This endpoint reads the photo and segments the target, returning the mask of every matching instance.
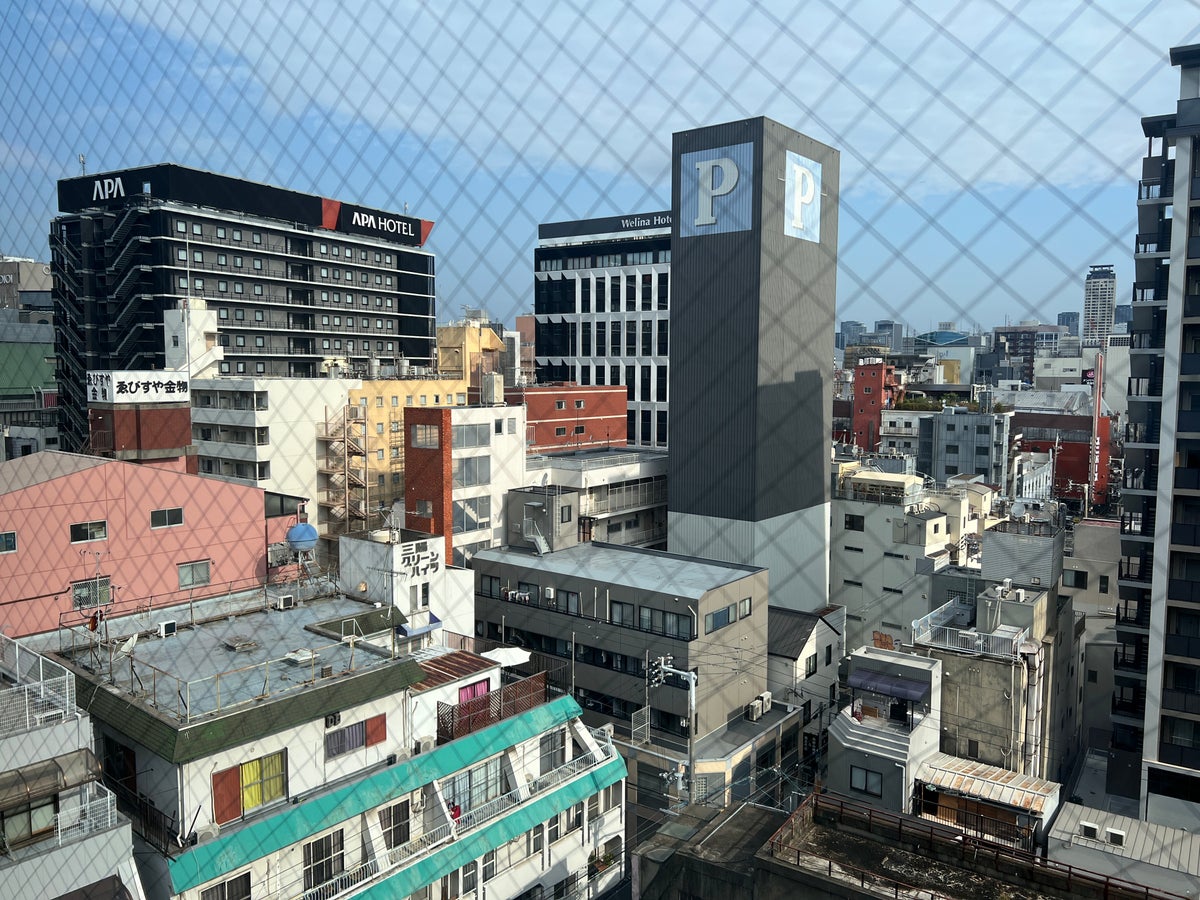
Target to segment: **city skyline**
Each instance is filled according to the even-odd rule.
[[[670,134],[686,127],[765,114],[841,149],[845,163],[838,318],[900,320],[919,332],[946,318],[988,326],[982,315],[1047,321],[1079,304],[1081,272],[1099,260],[1130,272],[1135,224],[1131,209],[1141,151],[1137,122],[1143,110],[1170,106],[1176,84],[1163,65],[1166,47],[1190,43],[1198,32],[1173,3],[1083,10],[1048,4],[1013,15],[984,4],[945,4],[931,11],[863,3],[847,13],[816,2],[727,13],[678,6],[573,11],[553,4],[540,15],[516,8],[418,10],[404,22],[369,8],[352,22],[318,3],[304,16],[214,10],[202,20],[180,19],[170,7],[62,2],[50,9],[23,2],[9,8],[5,68],[16,73],[3,105],[12,127],[4,140],[7,215],[0,229],[0,252],[46,259],[56,180],[79,174],[81,152],[89,172],[173,162],[432,219],[443,320],[468,305],[507,321],[533,304],[527,273],[538,223],[664,209],[669,199]]]

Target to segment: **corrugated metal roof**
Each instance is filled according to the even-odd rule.
[[[466,651],[455,651],[450,653],[444,653],[432,658],[416,660],[419,666],[425,674],[425,678],[410,688],[418,693],[498,666],[497,662]]]
[[[1099,850],[1117,857],[1134,860],[1200,877],[1200,836],[1183,829],[1153,823],[1067,802],[1062,807],[1049,834],[1051,839]],[[1107,841],[1105,836],[1108,829],[1116,829],[1125,832],[1124,842],[1120,845]],[[1080,825],[1081,821],[1097,825],[1098,837],[1093,839],[1082,835]]]
[[[799,659],[819,619],[818,614],[804,612],[768,606],[768,654],[782,656],[792,659]]]
[[[1037,814],[1042,812],[1048,800],[1060,792],[1060,784],[976,761],[963,759],[940,752],[922,764],[916,777],[920,781],[939,790],[1024,810]]]

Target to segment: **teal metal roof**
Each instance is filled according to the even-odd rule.
[[[250,823],[167,861],[174,893],[188,890],[289,846],[419,788],[559,726],[580,715],[581,709],[571,697],[563,697],[397,764],[302,803],[285,807],[275,814]],[[611,762],[543,799],[556,801],[573,793],[572,786],[577,783],[588,784],[602,772],[610,772]],[[541,799],[504,818],[504,822],[524,819],[524,810],[540,805]],[[599,787],[604,787],[624,777],[625,767],[618,755],[619,772]],[[492,833],[494,826],[488,826],[453,846],[470,842],[479,836]],[[572,800],[558,808],[563,810],[578,800]],[[554,814],[552,809],[540,818],[544,819]],[[590,794],[601,789],[592,786]]]

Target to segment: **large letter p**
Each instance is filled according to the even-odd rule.
[[[729,194],[737,184],[739,176],[738,168],[733,160],[727,157],[696,162],[698,173],[698,210],[694,225],[699,226],[716,224],[713,208],[714,198]],[[715,184],[714,169],[721,172],[720,182]]]

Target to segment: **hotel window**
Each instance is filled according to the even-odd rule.
[[[263,268],[263,262],[261,258],[255,257],[252,264],[254,269],[261,271]]]
[[[193,261],[197,263],[203,263],[203,251],[197,250],[193,252]]]
[[[227,235],[226,227],[222,226],[216,226],[216,237],[220,239],[225,239]]]
[[[192,231],[193,235],[201,236],[203,233],[202,227],[200,223],[193,223],[192,227]]]
[[[178,565],[179,587],[181,591],[194,587],[208,585],[210,581],[210,560],[201,560]]]
[[[245,335],[237,335],[235,338],[235,347],[245,347]]]
[[[99,576],[83,581],[71,583],[73,608],[78,609],[108,604],[111,600],[111,588],[109,576]]]
[[[72,543],[107,540],[107,526],[106,519],[88,522],[70,524],[70,539]]]
[[[182,289],[186,290],[187,286],[187,280],[186,276],[178,276],[178,287]]]
[[[255,336],[255,346],[258,348],[265,348],[265,340],[263,336]]]
[[[262,245],[262,237],[261,233],[256,232],[252,234],[252,242],[257,245]]]
[[[251,872],[246,872],[233,878],[201,891],[200,900],[251,900]]]
[[[244,294],[244,287],[243,283],[239,282],[234,282],[234,294]]]
[[[253,290],[254,294],[258,296],[262,296],[264,292],[262,284],[255,284]]]
[[[186,262],[187,258],[186,252],[186,248],[178,248],[177,253],[177,258],[179,261]]]
[[[260,322],[264,321],[264,312],[261,310],[255,310],[254,317],[256,321]]]
[[[253,810],[265,805],[285,798],[287,785],[286,749],[215,773],[212,777],[213,807],[213,820],[218,824],[224,824],[235,820]]]
[[[17,539],[15,530],[7,532],[0,532],[0,553],[10,553],[17,551]]]
[[[332,880],[344,871],[344,856],[343,831],[339,829],[331,834],[304,845],[304,880],[305,890],[309,891]]]
[[[228,291],[228,282],[224,280],[219,280],[217,283],[218,292],[227,293]]]
[[[179,233],[186,233],[187,227],[186,221],[182,220],[176,220],[176,231]]]
[[[424,424],[413,424],[411,432],[411,440],[413,448],[426,449],[439,449],[439,432],[437,426]]]
[[[234,256],[233,260],[234,260],[233,264],[235,268],[243,268],[243,258],[240,256]]]
[[[233,229],[232,234],[232,239],[235,241],[242,241],[242,233],[240,229]]]
[[[181,507],[156,509],[151,511],[150,518],[150,524],[151,528],[161,528],[175,526],[183,524],[183,511]]]

